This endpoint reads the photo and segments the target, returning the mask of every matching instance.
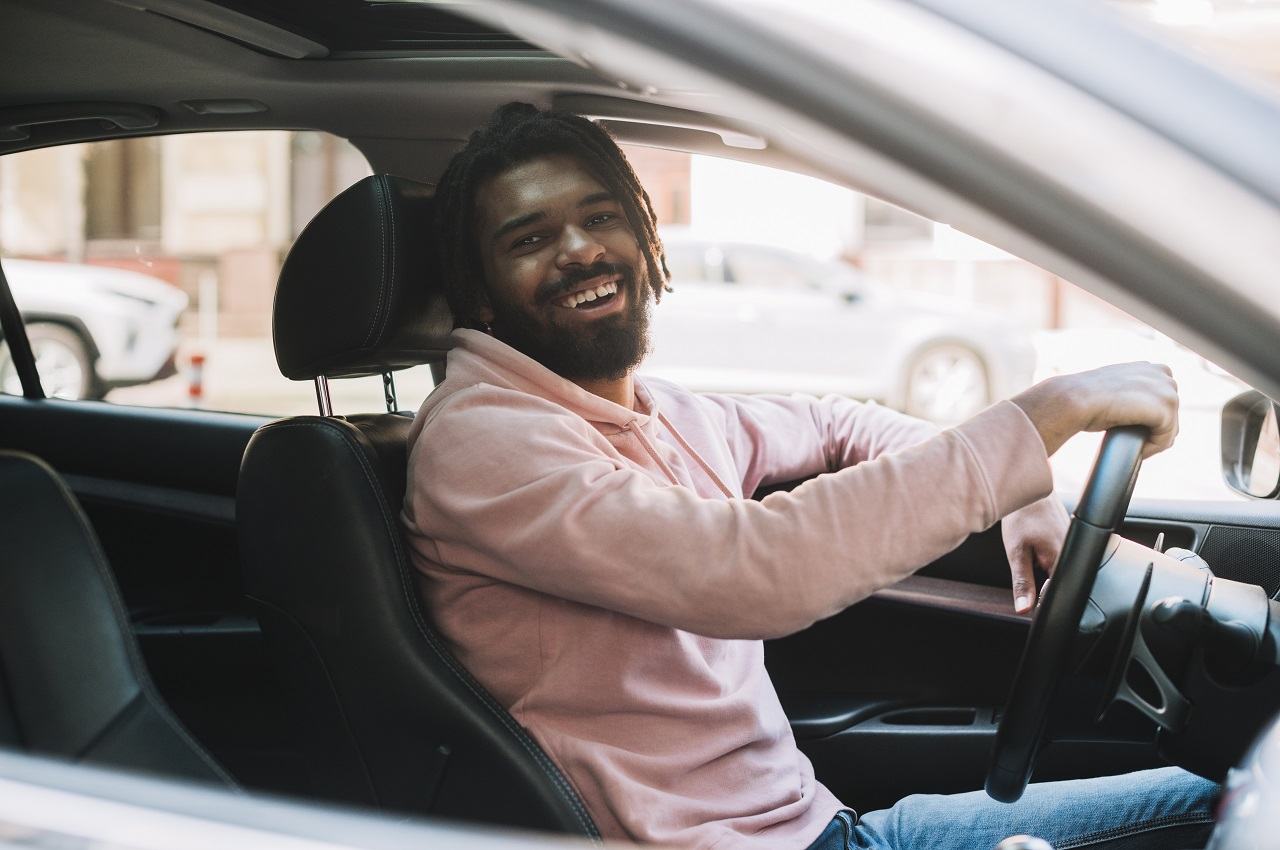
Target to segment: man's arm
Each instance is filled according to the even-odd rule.
[[[914,446],[808,482],[789,493],[776,493],[762,501],[705,499],[687,488],[667,485],[611,455],[608,442],[589,425],[549,404],[485,388],[459,395],[428,424],[411,461],[407,514],[411,523],[432,542],[443,564],[658,623],[710,636],[733,638],[771,637],[797,631],[902,578],[1008,512],[1046,494],[1051,482],[1039,432],[1016,405],[1001,403],[961,426]]]
[[[749,496],[761,486],[798,480],[823,472],[833,472],[922,442],[940,433],[938,426],[870,402],[859,402],[845,397],[830,395],[819,398],[810,396],[700,394],[702,402],[723,414],[727,439],[742,478],[743,494]]]
[[[744,472],[743,493],[749,495],[762,485],[790,481],[850,466],[916,444],[935,435],[940,430],[935,425],[883,407],[838,396],[769,395],[751,396],[706,394],[699,397],[724,414],[729,442],[739,469]],[[1177,432],[1177,389],[1167,366],[1131,362],[1047,379],[1010,399],[1026,413],[1041,435],[1046,454],[1051,455],[1077,431],[1100,431],[1118,424],[1145,424],[1153,433],[1143,453],[1147,457],[1170,446]]]

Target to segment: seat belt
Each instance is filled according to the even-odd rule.
[[[18,374],[24,397],[33,401],[45,398],[36,367],[34,357],[21,315],[15,302],[1,263],[0,264],[0,330],[9,349],[10,357]]]

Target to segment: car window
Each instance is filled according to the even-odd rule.
[[[724,269],[723,252],[712,246],[699,243],[684,244],[676,242],[665,245],[667,266],[674,281],[703,283],[724,281]]]
[[[0,158],[0,248],[16,302],[24,315],[46,394],[132,405],[189,407],[272,415],[316,412],[312,384],[285,380],[276,369],[270,334],[271,307],[277,275],[292,240],[328,200],[371,171],[362,154],[343,139],[320,132],[256,131],[194,134],[96,142],[29,151]],[[384,405],[380,379],[332,382],[335,410],[379,410]],[[403,406],[416,405],[432,386],[428,369],[397,376]],[[21,392],[6,351],[0,354],[0,391]]]
[[[1183,394],[1181,435],[1174,449],[1148,462],[1138,494],[1191,498],[1236,498],[1220,480],[1217,442],[1220,407],[1244,385],[1198,356],[1070,283],[947,227],[838,186],[774,169],[648,148],[627,150],[659,213],[674,289],[654,311],[653,349],[641,370],[704,391],[837,393],[886,404],[946,426],[1049,375],[1131,360],[1163,361],[1173,368]],[[362,155],[344,141],[322,133],[246,132],[125,140],[59,147],[0,158],[0,249],[49,394],[129,404],[194,407],[271,415],[314,412],[313,387],[279,376],[270,340],[270,307],[276,276],[291,240],[329,199],[370,170]],[[1097,437],[1083,434],[1054,455],[1055,482],[1065,491],[1076,491],[1087,473]],[[372,378],[332,383],[335,411],[378,410],[384,405],[380,380]],[[433,386],[425,366],[396,375],[401,407],[413,409]],[[6,353],[0,350],[0,390],[21,391]],[[727,281],[736,285],[681,288],[681,283]]]
[[[947,426],[1048,376],[1144,359],[1170,365],[1182,391],[1181,432],[1174,449],[1147,461],[1137,495],[1195,499],[1239,499],[1221,480],[1218,442],[1220,409],[1245,386],[1195,353],[1058,276],[943,225],[899,209],[844,188],[768,168],[684,154],[689,159],[688,178],[678,189],[688,201],[688,219],[661,230],[672,271],[672,289],[653,312],[653,348],[641,371],[703,391],[836,393],[880,402]],[[1084,434],[1072,440],[1051,459],[1057,488],[1076,495],[1090,468],[1100,435]],[[729,286],[683,288],[680,283],[706,279],[709,257],[722,261]],[[649,193],[660,206],[664,184],[655,179]],[[640,181],[650,186],[650,175],[638,166]]]
[[[820,264],[808,262],[808,258],[769,249],[763,246],[737,245],[727,249],[726,262],[729,280],[744,286],[795,289],[809,289],[821,287],[823,280]]]

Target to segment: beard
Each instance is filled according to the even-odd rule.
[[[574,269],[561,278],[538,287],[532,307],[509,300],[494,292],[488,292],[493,318],[491,325],[494,336],[564,378],[571,380],[619,380],[637,366],[649,351],[650,290],[645,281],[639,281],[633,269],[623,264],[601,262],[582,269]],[[557,313],[563,314],[567,311],[553,302],[584,282],[601,275],[619,275],[617,298],[625,294],[626,304],[621,312],[585,322],[571,321],[563,324],[557,321]]]

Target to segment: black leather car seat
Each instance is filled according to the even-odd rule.
[[[257,604],[267,647],[285,682],[317,796],[389,809],[599,837],[578,795],[535,741],[456,661],[423,613],[399,522],[406,478],[408,415],[301,416],[270,423],[252,436],[242,464],[236,507],[247,594]],[[274,340],[279,369],[290,379],[315,381],[325,415],[328,378],[383,375],[389,388],[391,371],[427,362],[442,363],[453,322],[432,270],[427,237],[431,214],[427,186],[385,176],[369,177],[345,191],[320,212],[297,239],[282,270],[275,301]],[[464,446],[438,446],[439,451],[466,451]]]
[[[0,746],[63,759],[217,783],[235,788],[235,783],[171,713],[149,679],[111,571],[92,529],[70,490],[49,466],[29,454],[0,450],[0,535],[4,552],[0,560]]]

